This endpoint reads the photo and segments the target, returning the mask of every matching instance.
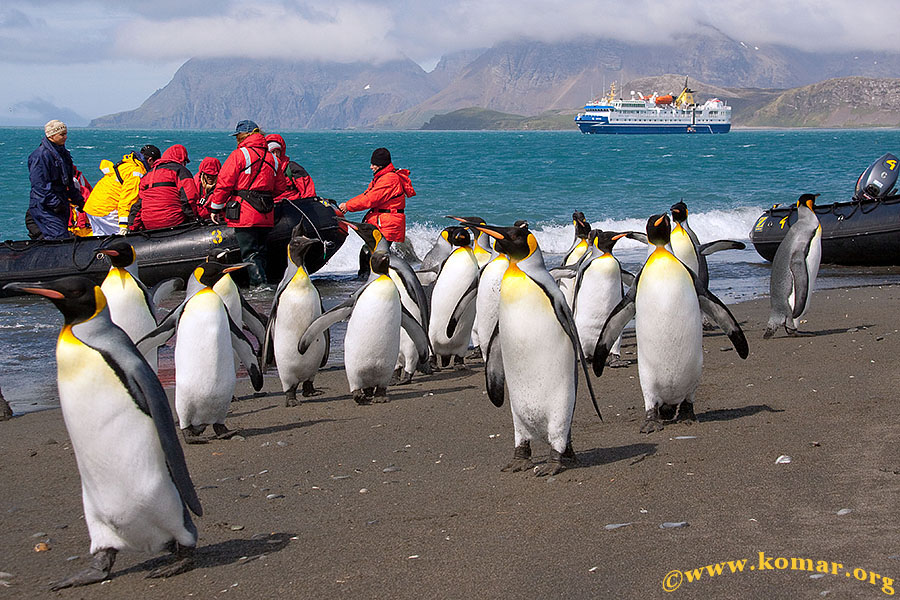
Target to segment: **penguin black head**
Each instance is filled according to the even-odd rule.
[[[614,232],[599,230],[591,230],[588,240],[590,245],[605,253],[611,253],[616,242],[625,235]]]
[[[518,227],[528,229],[529,227],[527,220],[519,219],[514,222],[514,227]]]
[[[106,299],[99,286],[88,278],[77,276],[58,279],[47,283],[33,283],[15,282],[5,285],[4,289],[14,290],[47,297],[63,314],[66,325],[81,323],[94,317],[106,307]]]
[[[471,246],[471,236],[468,229],[465,227],[450,227],[448,233],[448,240],[453,246],[462,247]]]
[[[390,259],[388,254],[383,252],[375,252],[371,254],[370,263],[371,272],[381,275],[387,275],[390,267]]]
[[[688,210],[687,206],[683,201],[679,201],[671,206],[670,210],[672,214],[672,217],[676,223],[683,223],[687,219],[688,215]]]
[[[803,193],[798,200],[798,206],[803,205],[810,209],[810,210],[814,210],[815,200],[820,194]]]
[[[203,285],[212,288],[226,273],[230,273],[248,265],[248,263],[242,263],[234,265],[227,265],[213,261],[207,261],[197,266],[193,272],[193,276]]]
[[[497,250],[509,256],[512,260],[519,261],[524,259],[533,254],[538,247],[537,241],[526,226],[503,227],[487,225],[475,225],[476,229],[485,233],[496,240],[495,245]]]
[[[113,266],[119,268],[125,268],[132,264],[135,260],[136,256],[133,248],[130,244],[123,240],[115,240],[108,246],[98,251],[98,253],[109,257]]]
[[[321,241],[317,239],[313,239],[302,235],[294,235],[291,239],[288,245],[289,258],[297,265],[303,265],[308,252],[315,248],[320,252],[324,252],[324,247]]]
[[[583,213],[579,211],[575,211],[572,216],[575,229],[575,235],[580,239],[587,239],[590,234],[591,228],[590,223],[588,223]]]
[[[374,225],[364,222],[357,223],[344,219],[338,219],[356,232],[370,250],[376,248],[378,244],[384,237],[381,231]]]
[[[670,242],[671,232],[671,224],[668,215],[664,213],[660,215],[654,215],[649,218],[647,224],[646,231],[649,242],[657,246],[664,246]]]

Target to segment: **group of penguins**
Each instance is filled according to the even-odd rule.
[[[65,316],[56,348],[60,404],[81,475],[84,508],[93,558],[87,568],[51,586],[55,590],[98,582],[109,578],[118,550],[171,551],[175,559],[147,576],[168,577],[190,569],[198,534],[190,514],[202,515],[165,391],[156,374],[158,348],[175,335],[175,409],[185,442],[205,442],[201,435],[210,424],[217,439],[234,435],[224,424],[235,389],[238,364],[244,364],[255,390],[261,389],[265,367],[275,362],[288,406],[296,406],[298,387],[304,397],[316,394],[312,379],[329,358],[329,327],[348,318],[344,347],[345,370],[352,396],[358,404],[385,401],[391,379],[406,384],[416,373],[463,364],[471,342],[483,356],[487,394],[498,408],[509,397],[515,435],[514,455],[504,472],[531,469],[539,476],[553,475],[576,462],[571,431],[580,362],[594,407],[600,415],[587,366],[599,377],[606,366],[626,366],[619,353],[623,329],[634,319],[639,377],[647,412],[640,432],[661,431],[665,421],[694,421],[693,401],[702,371],[703,322],[720,326],[743,359],[749,355],[747,340],[731,312],[708,288],[707,254],[744,245],[727,239],[701,245],[687,222],[687,207],[682,201],[671,207],[674,229],[667,213],[650,216],[645,233],[593,230],[581,212],[574,213],[575,239],[561,266],[549,269],[526,221],[498,227],[475,217],[453,217],[460,225],[445,228],[417,271],[395,253],[375,226],[345,221],[371,250],[370,279],[344,302],[326,311],[304,265],[305,254],[322,243],[296,232],[287,246],[287,270],[277,288],[268,319],[246,303],[230,273],[242,267],[209,260],[197,266],[188,279],[184,301],[157,321],[156,305],[179,286],[170,280],[149,291],[137,278],[134,249],[120,238],[101,251],[113,264],[102,286],[82,277],[68,277],[44,284],[12,283],[6,288],[47,297]],[[789,231],[772,264],[772,312],[765,338],[782,325],[794,336],[816,277],[821,231],[812,209],[813,195],[805,194],[798,204],[808,210]],[[648,257],[636,276],[625,271],[611,251],[618,240],[626,236],[648,244]],[[549,443],[550,459],[536,466],[531,461],[531,442]]]

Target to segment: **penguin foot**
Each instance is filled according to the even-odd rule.
[[[546,463],[534,467],[534,472],[537,477],[553,476],[561,472],[566,468],[561,460],[563,455],[553,449],[551,449],[550,457]]]
[[[478,360],[482,359],[482,353],[479,347],[474,347],[465,357],[466,359],[473,360]]]
[[[194,547],[182,546],[176,542],[174,554],[175,560],[174,562],[166,566],[158,568],[149,573],[145,578],[168,578],[188,571],[193,568],[193,559]]]
[[[372,401],[374,403],[386,403],[390,401],[388,396],[386,387],[375,387],[373,392]]]
[[[295,385],[285,391],[285,407],[295,407],[299,405],[296,396],[296,390],[297,386]]]
[[[610,354],[607,361],[607,366],[611,368],[621,368],[629,366],[630,362],[627,360],[622,360],[619,354]]]
[[[353,400],[359,405],[368,405],[372,403],[372,397],[363,389],[353,390],[352,394]]]
[[[775,329],[767,327],[763,335],[763,339],[771,339],[775,333]]]
[[[657,412],[659,419],[666,421],[667,420],[673,420],[676,416],[678,406],[674,404],[662,404],[657,407]]]
[[[665,428],[661,420],[660,421],[658,410],[655,408],[646,412],[645,420],[640,429],[641,433],[649,434],[657,431],[661,431]]]
[[[565,449],[560,458],[560,462],[561,462],[563,466],[568,467],[575,466],[579,464],[579,462],[572,446],[571,441],[569,441]],[[551,450],[551,457],[552,455],[552,448]]]
[[[531,460],[531,453],[530,442],[527,440],[515,448],[513,460],[500,470],[503,472],[519,472],[528,470],[532,468],[533,464]]]
[[[676,422],[683,422],[689,425],[697,421],[693,407],[693,403],[685,399],[678,407],[678,413],[676,418]]]
[[[417,366],[417,370],[422,374],[429,375],[433,374],[434,370],[432,363],[429,361],[423,361]]]
[[[51,584],[50,589],[56,591],[67,588],[87,585],[105,580],[109,577],[116,558],[117,550],[113,548],[107,548],[99,551],[95,554],[89,567],[67,578],[55,583]]]
[[[429,374],[440,371],[441,369],[438,360],[436,356],[432,355],[429,359],[428,364],[431,371]]]
[[[213,424],[213,429],[216,435],[215,434],[216,439],[220,439],[222,440],[229,439],[237,434],[239,430],[230,430],[222,423]]]
[[[411,383],[413,378],[413,373],[406,372],[404,369],[400,372],[402,373],[398,378],[395,385],[407,385]]]
[[[321,395],[322,393],[321,391],[315,388],[312,380],[308,380],[303,382],[301,395],[305,398],[310,397]]]
[[[458,370],[470,370],[469,366],[465,364],[465,359],[461,356],[454,356],[453,361],[454,367]]]
[[[446,368],[450,366],[452,356],[440,356],[439,359],[439,363],[441,368]]]
[[[181,430],[186,444],[204,444],[208,441],[200,436],[205,429],[205,426],[189,426]]]

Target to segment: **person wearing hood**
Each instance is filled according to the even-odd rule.
[[[266,138],[269,151],[279,160],[279,169],[286,179],[288,190],[275,198],[276,205],[285,200],[299,200],[316,196],[315,186],[311,177],[303,167],[289,158],[286,153],[286,144],[282,136],[278,134],[268,134]]]
[[[31,186],[29,207],[26,213],[26,224],[32,220],[34,227],[28,230],[37,229],[31,234],[46,239],[61,239],[69,237],[68,224],[70,212],[70,204],[80,207],[84,204],[80,191],[74,182],[75,169],[71,155],[65,147],[67,136],[67,126],[59,120],[51,120],[44,127],[45,135],[37,149],[30,154],[27,161]]]
[[[194,179],[195,186],[198,192],[198,200],[195,209],[197,216],[202,219],[208,219],[210,215],[208,207],[208,200],[216,186],[217,178],[222,166],[221,162],[216,157],[205,157],[201,161]]]
[[[362,221],[377,226],[388,242],[405,242],[405,199],[416,195],[407,169],[397,169],[393,166],[390,151],[382,147],[373,151],[370,162],[373,178],[367,189],[361,194],[339,205],[340,210],[344,213],[368,210]],[[369,252],[365,243],[360,250],[358,278],[367,278],[369,271]]]
[[[155,161],[152,168],[140,181],[138,198],[130,210],[129,230],[158,229],[176,226],[197,219],[196,208],[198,195],[193,176],[185,165],[190,162],[186,147],[180,144],[175,144],[164,151],[160,159]]]
[[[212,220],[216,223],[224,222],[233,229],[241,252],[242,262],[250,263],[248,270],[251,286],[266,284],[266,243],[268,235],[274,225],[274,198],[284,193],[288,186],[283,174],[279,169],[279,161],[268,149],[266,140],[255,121],[241,120],[232,135],[236,138],[237,148],[228,156],[220,171],[208,204]]]
[[[155,160],[160,159],[160,151],[156,146],[147,144],[138,152],[134,152],[124,155],[121,161],[114,164],[108,160],[101,161],[100,169],[104,176],[94,187],[88,200],[83,209],[88,215],[94,235],[127,234],[131,208],[138,198],[140,181],[150,168]]]

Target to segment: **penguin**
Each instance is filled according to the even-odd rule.
[[[167,547],[175,556],[175,562],[150,573],[149,577],[168,577],[190,569],[198,534],[189,512],[201,517],[202,511],[175,429],[169,403],[160,381],[125,332],[111,321],[106,299],[100,287],[84,277],[68,277],[44,284],[10,283],[5,288],[47,297],[65,317],[56,348],[60,405],[81,478],[84,515],[91,541],[91,566],[52,585],[53,590],[96,583],[109,577],[119,550],[158,552]]]
[[[526,227],[502,227],[483,225],[477,227],[495,239],[497,249],[509,256],[510,264],[501,281],[498,323],[491,334],[485,360],[485,372],[487,393],[492,403],[499,407],[504,404],[504,386],[508,391],[515,435],[514,459],[501,470],[506,471],[521,471],[531,468],[532,441],[543,439],[551,448],[549,461],[535,468],[536,476],[552,475],[578,463],[571,439],[571,426],[577,390],[577,361],[581,358],[591,399],[599,417],[600,413],[581,353],[573,318],[565,299],[546,267],[536,239]]]
[[[203,443],[207,441],[200,437],[207,425],[212,425],[217,439],[228,439],[238,432],[226,428],[224,422],[234,393],[236,378],[233,356],[235,352],[249,373],[254,390],[260,391],[263,383],[262,374],[250,343],[229,315],[224,303],[212,288],[222,275],[243,267],[243,265],[227,266],[213,262],[204,262],[195,268],[189,280],[185,300],[164,318],[158,327],[139,341],[137,345],[141,351],[162,345],[176,334],[175,357],[175,406],[183,436],[187,443]]]
[[[669,216],[664,214],[650,216],[645,234],[654,249],[635,279],[634,283],[607,319],[595,344],[593,370],[598,377],[602,374],[606,358],[627,324],[634,318],[637,343],[639,378],[645,404],[645,420],[640,429],[643,434],[663,430],[662,420],[673,419],[677,408],[677,420],[689,422],[696,420],[693,409],[694,397],[702,372],[702,314],[706,314],[724,330],[742,359],[746,358],[749,351],[746,339],[739,325],[725,305],[707,289],[701,287],[695,274],[668,250],[671,233]]]
[[[674,255],[696,274],[702,287],[708,288],[709,282],[707,255],[724,250],[741,250],[745,248],[745,243],[729,240],[719,240],[700,245],[697,235],[693,232],[688,223],[688,208],[682,200],[671,206],[670,210],[674,224],[671,236],[671,247]]]
[[[101,286],[105,296],[112,321],[124,330],[132,341],[135,342],[157,327],[156,308],[158,300],[184,285],[181,279],[172,279],[162,282],[153,293],[138,278],[135,250],[132,245],[118,238],[106,247],[98,251],[98,254],[108,256],[111,266]],[[144,355],[154,372],[158,372],[158,360],[155,349]]]
[[[599,230],[592,230],[588,238],[589,249],[580,262],[578,271],[575,279],[573,308],[574,320],[584,355],[588,363],[593,360],[595,341],[599,336],[608,316],[624,296],[623,271],[619,261],[612,255],[612,250],[617,240],[623,238],[625,234]],[[627,366],[629,362],[620,360],[621,335],[612,346],[609,357],[609,366],[615,368]]]
[[[475,317],[475,306],[468,297],[477,291],[479,276],[478,265],[471,247],[471,237],[466,227],[453,227],[447,238],[455,249],[442,265],[432,291],[431,302],[431,313],[428,328],[428,333],[438,368],[448,366],[452,360],[459,368],[465,368],[464,357],[468,348]],[[453,322],[453,328],[449,327],[459,304],[467,304],[467,309]]]
[[[237,324],[240,329],[246,329],[256,338],[258,350],[257,354],[261,356],[267,323],[267,318],[259,313],[245,298],[231,276],[229,272],[225,272],[219,279],[212,288],[224,302],[230,318]],[[242,267],[250,265],[250,263],[239,263],[236,267]],[[212,259],[207,262],[217,262]]]
[[[449,241],[449,235],[455,226],[450,226],[441,231],[435,244],[429,251],[423,259],[419,268],[416,273],[422,285],[430,285],[434,283],[441,266],[453,251],[454,247]]]
[[[313,342],[312,346],[304,355],[298,352],[298,343],[303,332],[323,312],[321,299],[306,270],[304,261],[307,253],[312,247],[317,246],[316,252],[322,252],[321,241],[302,236],[296,228],[287,248],[287,267],[283,277],[276,290],[264,338],[262,364],[263,370],[273,356],[285,396],[285,407],[297,406],[296,390],[302,383],[302,397],[311,397],[319,393],[314,387],[313,381],[316,373],[327,362],[330,344],[330,339],[327,331]]]
[[[495,330],[499,317],[500,289],[503,277],[510,264],[509,256],[500,251],[496,251],[494,257],[482,269],[476,294],[475,324],[473,328],[473,339],[484,359],[491,334]],[[475,332],[484,332],[476,337]],[[482,233],[482,235],[489,238],[487,234]]]
[[[797,332],[798,326],[801,318],[808,310],[821,259],[821,226],[814,212],[814,203],[819,194],[806,194],[799,196],[797,221],[791,226],[779,246],[773,259],[770,278],[770,298],[771,312],[763,339],[770,339],[779,327],[784,326],[786,333],[790,336],[807,336],[813,334]]]
[[[388,255],[390,263],[388,274],[394,282],[400,294],[402,305],[417,321],[427,331],[430,309],[427,296],[417,276],[406,260],[389,252],[389,243],[377,227],[368,223],[359,223],[342,220],[360,236],[371,252],[382,252]],[[428,361],[420,363],[416,344],[405,331],[401,330],[400,350],[394,374],[397,385],[404,385],[410,383],[416,370],[427,374],[431,374],[431,367]],[[369,277],[370,281],[379,276],[375,274]]]
[[[297,349],[303,355],[322,333],[337,322],[349,318],[344,341],[345,370],[351,394],[355,402],[361,405],[388,401],[387,390],[396,362],[400,344],[400,327],[404,329],[415,342],[419,350],[419,361],[426,361],[428,356],[428,340],[424,330],[411,314],[401,306],[399,290],[389,275],[390,259],[385,252],[373,252],[370,261],[371,273],[378,275],[365,284],[346,301],[328,311],[311,323],[301,338]]]
[[[590,223],[586,219],[584,213],[577,211],[572,215],[575,232],[575,237],[572,245],[564,257],[562,263],[562,267],[570,267],[577,264],[582,257],[586,254],[589,248],[588,239],[591,229]],[[559,279],[559,286],[565,297],[570,308],[573,306],[575,282],[573,277],[563,277]]]

